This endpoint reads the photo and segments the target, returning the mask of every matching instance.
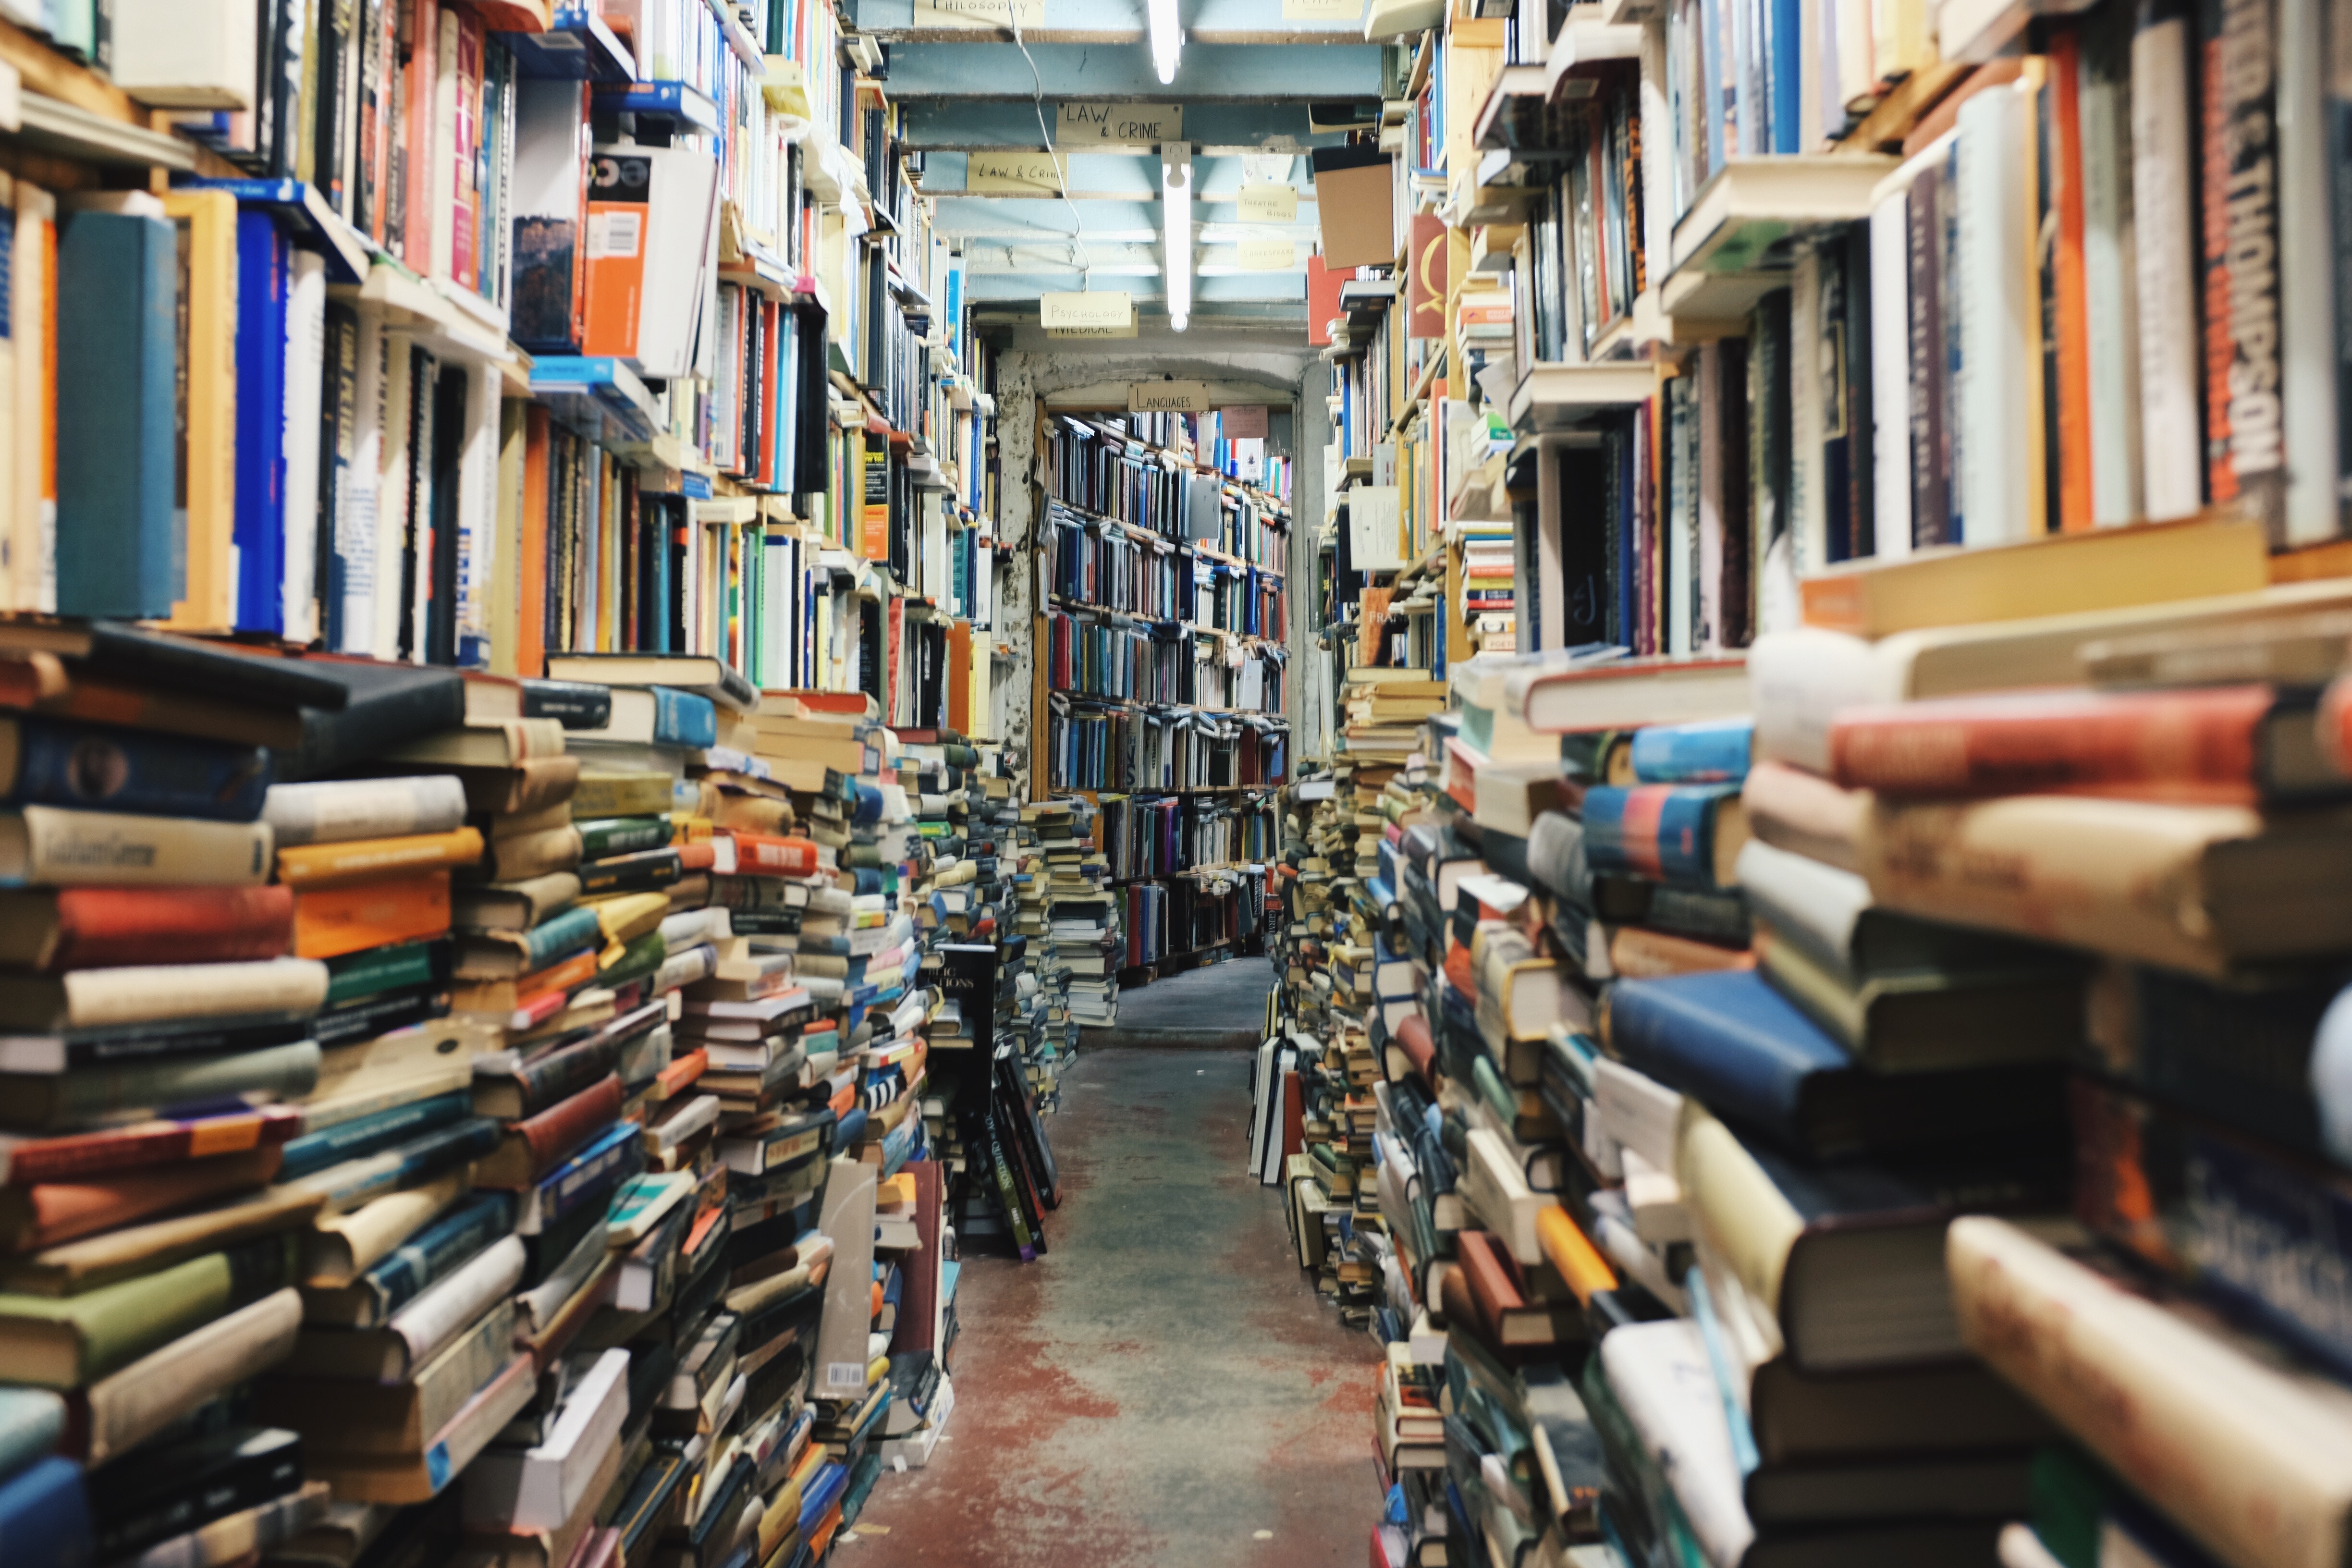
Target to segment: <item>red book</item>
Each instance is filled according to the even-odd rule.
[[[157,1120],[97,1131],[44,1139],[0,1135],[0,1183],[21,1184],[51,1182],[280,1145],[298,1134],[303,1125],[303,1113],[294,1107],[274,1107],[190,1120]]]
[[[927,1159],[909,1163],[904,1168],[915,1180],[915,1221],[918,1247],[903,1267],[904,1284],[891,1346],[892,1353],[929,1352],[936,1349],[935,1333],[941,1268],[942,1172],[938,1161]]]
[[[1831,730],[1832,773],[1838,784],[1906,797],[2063,793],[2201,804],[2252,805],[2264,799],[2344,788],[2346,781],[2315,743],[2312,708],[2265,685],[2141,692],[2050,691],[1953,699],[1842,710]]]
[[[818,846],[812,840],[795,836],[790,837],[734,833],[738,873],[798,877],[815,875],[822,869],[818,858]]]
[[[268,959],[289,954],[293,947],[294,900],[289,887],[275,886],[168,888],[95,887],[16,890],[0,895],[0,963],[51,973],[78,969]]]
[[[715,869],[718,860],[718,851],[715,837],[681,842],[673,846],[677,852],[682,874]]]
[[[283,1151],[272,1145],[206,1159],[181,1161],[160,1168],[0,1189],[0,1251],[30,1252],[194,1205],[202,1200],[263,1185],[278,1172]]]
[[[1437,1079],[1434,1044],[1428,1024],[1418,1012],[1400,1021],[1391,1035],[1392,1042],[1403,1052],[1416,1074],[1433,1089]]]
[[[621,1083],[616,1074],[612,1074],[535,1115],[509,1123],[499,1146],[474,1165],[474,1182],[479,1187],[519,1189],[530,1186],[584,1141],[618,1119],[622,1100]]]
[[[1283,1153],[1286,1156],[1305,1152],[1303,1092],[1299,1074],[1294,1070],[1282,1074],[1284,1132]]]

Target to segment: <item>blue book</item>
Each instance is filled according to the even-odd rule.
[[[661,687],[650,688],[656,705],[654,744],[708,750],[717,744],[716,706],[709,699],[689,692]]]
[[[1719,843],[1716,825],[1725,802],[1737,802],[1738,790],[1731,785],[1593,786],[1586,791],[1582,811],[1586,860],[1594,873],[1633,877],[1679,887],[1711,890],[1734,886],[1731,861],[1738,846],[1727,838]]]
[[[0,1542],[5,1542],[5,1558],[11,1568],[82,1568],[93,1559],[94,1537],[83,1487],[81,1468],[68,1459],[54,1457],[43,1459],[0,1484]]]
[[[14,782],[0,797],[10,805],[47,805],[71,808],[248,823],[259,817],[270,779],[269,754],[257,747],[145,731],[80,724],[27,715],[5,721],[15,727],[16,757]]]
[[[283,566],[285,505],[285,351],[290,278],[289,246],[271,211],[240,208],[238,219],[238,286],[236,447],[234,538],[237,552],[236,628],[274,633],[283,630]]]
[[[1625,1065],[1701,1101],[1719,1117],[1800,1154],[1824,1156],[1872,1150],[1891,1152],[2005,1134],[2026,1140],[2063,1136],[2063,1073],[2040,1064],[1940,1072],[1873,1073],[1862,1069],[1828,1035],[1751,970],[1617,982],[1610,990],[1606,1033],[1610,1052]]]
[[[434,1283],[449,1275],[484,1247],[509,1233],[514,1226],[514,1199],[509,1193],[482,1194],[417,1232],[365,1272],[354,1286],[356,1312],[349,1326],[362,1328],[377,1326]]]
[[[525,937],[524,973],[529,973],[546,967],[557,958],[596,941],[601,929],[595,909],[591,906],[575,906],[553,916],[530,930]]]
[[[136,618],[166,616],[184,590],[184,517],[176,509],[176,237],[173,225],[159,219],[100,212],[64,214],[57,255],[57,336],[63,372],[57,380],[57,571],[58,610],[65,615]]]
[[[517,1227],[522,1235],[535,1235],[593,1201],[609,1194],[620,1183],[635,1174],[642,1165],[644,1153],[640,1122],[623,1120],[593,1139],[576,1153],[541,1180],[526,1196],[523,1215]]]
[[[1749,769],[1752,746],[1753,719],[1741,718],[1644,728],[1636,732],[1631,744],[1631,760],[1636,780],[1643,784],[1702,784],[1742,782]]]
[[[12,1475],[53,1451],[63,1435],[66,1414],[65,1403],[59,1394],[42,1389],[0,1388],[0,1477]]]
[[[469,1114],[471,1100],[469,1090],[457,1089],[369,1114],[291,1140],[286,1144],[278,1179],[288,1182],[341,1163],[372,1154],[452,1123]]]
[[[1767,59],[1769,86],[1769,151],[1777,154],[1793,154],[1801,151],[1801,14],[1799,0],[1767,0],[1766,20],[1770,41]]]
[[[432,1129],[370,1154],[354,1156],[317,1173],[317,1186],[327,1192],[332,1213],[345,1211],[378,1195],[421,1184],[445,1171],[483,1156],[496,1146],[501,1134],[499,1122],[488,1117],[468,1117]]]

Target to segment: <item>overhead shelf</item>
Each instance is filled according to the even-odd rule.
[[[518,74],[530,78],[594,81],[601,84],[629,83],[636,77],[636,63],[633,53],[594,9],[574,5],[557,8],[551,25],[541,31],[500,31],[500,37],[514,58]]]
[[[233,195],[241,205],[270,208],[328,259],[330,282],[355,286],[365,283],[377,252],[371,239],[342,219],[314,184],[294,180],[191,178],[174,183],[177,188],[222,191]]]
[[[1511,427],[1522,434],[1537,434],[1572,427],[1595,416],[1645,402],[1657,389],[1656,370],[1650,364],[1536,363],[1522,375],[1509,400]]]
[[[194,148],[185,141],[29,90],[21,92],[19,140],[35,148],[80,161],[177,171],[194,171],[197,163]]]
[[[1564,21],[1549,51],[1543,68],[1549,90],[1557,97],[1591,97],[1594,88],[1592,79],[1608,70],[1630,68],[1639,61],[1643,28],[1640,24],[1626,22],[1610,23],[1576,16],[1572,7],[1569,20]]]
[[[1701,187],[1685,216],[1673,226],[1667,282],[1685,271],[1727,273],[1786,268],[1793,263],[1791,241],[1821,230],[1868,217],[1877,185],[1898,166],[1898,159],[1879,153],[1812,153],[1745,156],[1733,159]]]

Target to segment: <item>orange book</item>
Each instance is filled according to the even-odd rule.
[[[2057,217],[2053,259],[2056,381],[2054,432],[2058,446],[2058,530],[2077,532],[2095,527],[2090,418],[2084,151],[2080,110],[2080,37],[2076,29],[2063,28],[2053,35],[2049,66],[2055,144],[2050,161],[2053,187],[2049,195]]]
[[[0,1251],[31,1252],[190,1205],[202,1200],[260,1186],[277,1173],[283,1157],[282,1147],[272,1145],[205,1158],[179,1160],[164,1166],[0,1189]]]
[[[343,885],[434,868],[474,864],[481,859],[484,847],[479,831],[468,826],[446,832],[300,846],[278,851],[278,880],[299,889]]]
[[[543,675],[546,656],[547,528],[551,416],[548,407],[534,402],[527,408],[520,551],[520,611],[515,669],[526,677]]]
[[[414,875],[298,891],[295,902],[294,953],[298,957],[326,959],[380,946],[446,935],[451,924],[450,873],[445,868]]]
[[[407,44],[409,48],[402,120],[403,135],[410,137],[412,149],[405,164],[405,205],[401,258],[411,270],[425,277],[433,273],[434,161],[430,155],[436,124],[440,29],[439,0],[414,0]]]
[[[960,619],[953,623],[950,634],[950,671],[948,689],[948,725],[961,733],[971,733],[971,710],[972,653],[972,637],[969,621]]]

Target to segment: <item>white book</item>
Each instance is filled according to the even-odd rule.
[[[1958,176],[1960,371],[1955,391],[1960,423],[1960,489],[1965,502],[1960,540],[1971,546],[2023,540],[2032,529],[2031,416],[2035,405],[2031,380],[2042,373],[2032,357],[2034,294],[2030,268],[2032,221],[2025,122],[2032,100],[2015,90],[1998,89],[1971,98],[1959,112]]]
[[[255,105],[257,5],[249,0],[112,0],[113,37],[109,72],[113,84],[140,103],[161,108],[250,110]]]
[[[522,1276],[528,1257],[520,1237],[509,1235],[485,1249],[455,1272],[425,1290],[386,1321],[385,1330],[407,1348],[405,1374],[432,1358],[496,1300],[513,1293]]]
[[[2190,61],[2194,46],[2186,15],[2140,26],[2131,47],[2131,120],[2135,239],[2139,329],[2141,439],[2146,512],[2150,521],[2187,516],[2200,509],[2203,494],[2200,392],[2203,370],[2198,309],[2200,266],[2191,204],[2200,186],[2199,167],[2190,156],[2190,128],[2203,118],[2190,89]]]
[[[1680,1319],[1624,1326],[1609,1334],[1600,1345],[1606,1376],[1643,1449],[1667,1480],[1708,1561],[1727,1564],[1739,1563],[1756,1534],[1742,1500],[1742,1477],[1735,1456],[1722,1393],[1696,1323]]]
[[[336,651],[377,658],[379,628],[386,625],[380,609],[379,515],[385,458],[383,408],[386,389],[386,342],[381,309],[363,304],[358,308],[357,371],[355,392],[356,428],[352,457],[339,499],[339,510],[333,521],[334,547],[342,575],[341,640]]]
[[[501,574],[511,574],[507,588],[510,594],[521,578],[520,561],[498,561],[498,476],[500,441],[501,370],[495,364],[481,363],[464,367],[469,380],[460,451],[456,513],[458,521],[457,596],[454,608],[456,663],[461,668],[488,668],[491,661],[491,605]]]
[[[604,1351],[568,1389],[545,1441],[526,1450],[493,1447],[484,1450],[466,1473],[461,1511],[467,1522],[520,1531],[559,1529],[580,1504],[607,1450],[618,1440],[628,1405],[629,1352],[618,1348]]]
[[[2275,96],[2280,314],[2277,328],[2284,467],[2284,543],[2294,546],[2324,542],[2342,532],[2337,431],[2338,328],[2333,276],[2337,252],[2330,205],[2331,139],[2322,47],[2304,46],[2325,36],[2332,8],[2317,0],[2276,0]],[[2340,54],[2347,41],[2339,37],[2331,42]]]
[[[1909,363],[1908,190],[1899,185],[1883,191],[1870,216],[1871,342],[1874,556],[1894,560],[1909,554],[1913,542]]]
[[[2102,527],[2134,522],[2144,515],[2140,414],[2138,283],[2134,254],[2132,173],[2126,142],[2130,133],[2126,85],[2095,67],[2092,50],[2084,50],[2078,75],[2084,206],[2084,255],[2091,395],[2088,412],[2094,521]]]
[[[1829,561],[1829,526],[1822,472],[1824,418],[1821,363],[1822,263],[1818,251],[1809,247],[1801,254],[1791,276],[1790,351],[1788,366],[1790,424],[1790,512],[1787,526],[1794,545],[1793,567],[1800,574],[1822,568]]]
[[[285,360],[282,447],[285,465],[281,604],[283,635],[291,641],[308,642],[317,635],[320,607],[318,602],[319,484],[327,285],[324,257],[316,251],[297,247],[291,251]]]
[[[262,818],[271,826],[277,847],[448,832],[463,825],[467,809],[462,785],[453,774],[430,774],[409,777],[273,784],[268,792]]]

